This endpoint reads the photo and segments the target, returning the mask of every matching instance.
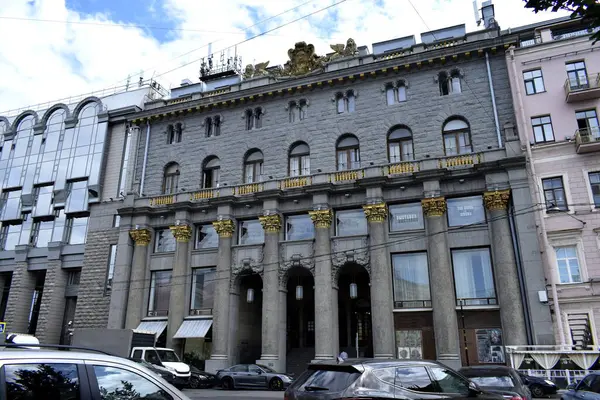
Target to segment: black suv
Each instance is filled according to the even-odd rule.
[[[374,399],[461,399],[471,398],[495,400],[504,400],[503,396],[482,391],[477,385],[453,370],[439,363],[432,361],[408,360],[389,360],[355,359],[347,360],[342,363],[328,362],[310,364],[307,369],[285,392],[284,400],[308,400],[359,399],[363,400]]]

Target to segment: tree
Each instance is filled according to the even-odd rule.
[[[571,18],[582,18],[582,23],[590,29],[600,28],[600,3],[596,0],[522,0],[526,3],[524,8],[530,8],[536,13],[540,11],[545,11],[549,10],[553,12],[564,10],[571,12]],[[592,35],[591,39],[596,43],[600,38],[600,29]]]

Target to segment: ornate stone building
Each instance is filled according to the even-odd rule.
[[[519,38],[492,27],[466,35],[464,25],[422,34],[420,44],[412,36],[373,44],[371,52],[354,44],[332,46],[336,53],[318,58],[312,46],[301,42],[289,51],[290,60],[284,67],[248,66],[244,78],[238,69],[203,70],[202,81],[173,89],[171,99],[147,103],[144,111],[132,115],[129,122],[139,126],[132,188],[119,211],[121,222],[108,326],[156,331],[162,343],[206,359],[206,369],[212,371],[239,362],[259,362],[283,372],[312,359],[332,359],[343,349],[353,356],[432,358],[453,366],[505,362],[504,345],[553,343],[552,324],[548,307],[537,299],[544,281],[523,152],[514,128],[514,117],[504,51]]]

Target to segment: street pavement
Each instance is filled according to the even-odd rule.
[[[186,389],[182,392],[187,396],[194,400],[199,399],[216,399],[223,400],[228,399],[245,400],[268,399],[283,399],[283,392],[281,391],[250,390],[233,390],[211,389]]]

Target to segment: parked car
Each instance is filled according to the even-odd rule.
[[[532,395],[528,387],[523,383],[518,371],[513,368],[502,366],[474,366],[472,367],[464,367],[459,370],[460,373],[474,382],[485,391],[497,393],[502,395],[506,398],[514,400],[532,400]]]
[[[135,359],[131,358],[129,359],[142,365],[146,368],[155,373],[168,382],[173,385],[175,380],[175,376],[171,371],[166,368],[159,365],[152,364],[144,360],[140,359]]]
[[[272,390],[283,390],[289,386],[293,380],[292,377],[286,374],[278,373],[267,366],[254,364],[239,364],[222,370],[217,371],[217,378],[224,389],[231,389],[247,387],[257,387],[268,388]]]
[[[555,395],[558,391],[558,387],[555,383],[550,380],[544,378],[526,375],[526,374],[519,372],[521,378],[523,383],[528,386],[534,398],[542,398],[540,397]]]
[[[322,400],[345,399],[426,399],[430,400],[447,399],[475,398],[489,400],[504,400],[503,396],[480,389],[478,385],[451,369],[435,361],[409,360],[348,359],[343,362],[322,362],[309,364],[308,369],[292,383],[285,393],[284,400]]]
[[[216,375],[201,370],[191,365],[191,375],[189,383],[189,387],[193,389],[202,388],[210,388],[218,385],[219,381]]]
[[[575,384],[569,385],[566,392],[561,395],[561,400],[600,400],[600,371],[594,371],[586,376],[579,382]]]
[[[65,351],[49,350],[48,348],[68,349],[68,346],[36,345],[41,349],[37,350],[27,349],[21,345],[3,344],[4,350],[0,352],[0,387],[6,391],[1,398],[14,399],[62,399],[95,400],[103,398],[144,398],[156,400],[191,400],[162,378],[139,363],[124,358],[102,354],[98,352],[69,350]]]

